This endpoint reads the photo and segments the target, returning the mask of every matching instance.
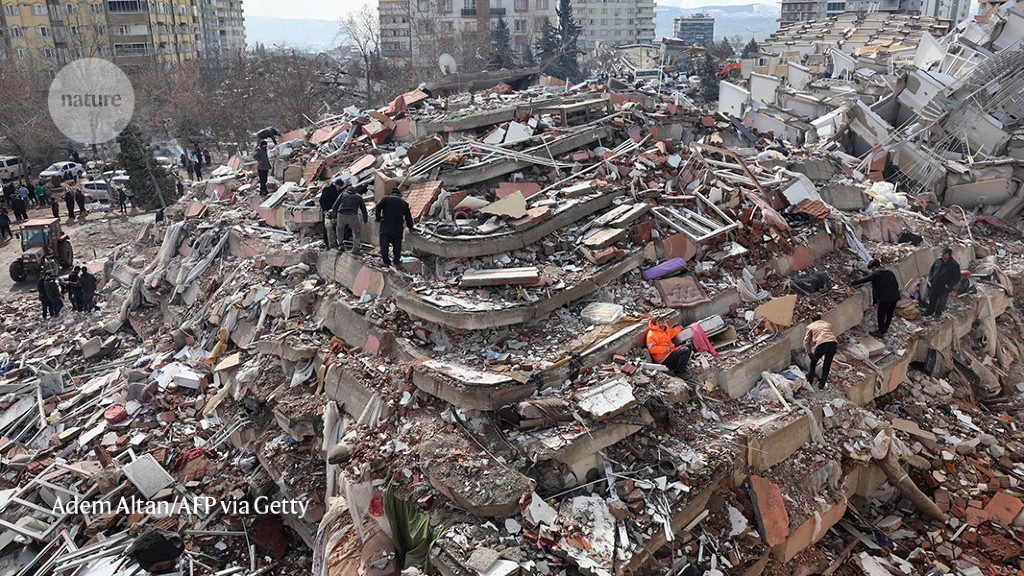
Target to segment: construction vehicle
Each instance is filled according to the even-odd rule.
[[[737,62],[726,64],[718,74],[719,78],[724,78],[728,77],[730,73],[734,71],[738,72],[741,71],[741,64]]]
[[[9,270],[11,278],[16,282],[22,282],[32,275],[38,275],[47,269],[56,275],[63,268],[71,267],[73,260],[73,248],[69,237],[61,229],[59,218],[40,218],[29,220],[24,223],[19,234],[22,251],[21,257],[11,263]]]

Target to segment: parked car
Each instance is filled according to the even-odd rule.
[[[82,165],[74,162],[59,162],[53,164],[39,174],[40,179],[46,180],[58,175],[63,179],[70,177],[78,177],[86,171]]]
[[[87,198],[90,202],[100,202],[109,203],[110,199],[110,192],[107,182],[100,180],[91,180],[80,183],[80,187]]]
[[[20,178],[24,175],[23,165],[18,157],[10,156],[0,156],[0,180],[12,180]]]

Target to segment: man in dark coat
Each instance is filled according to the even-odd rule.
[[[68,212],[69,218],[74,218],[75,214],[75,194],[69,189],[65,187],[64,195],[64,199],[66,207]]]
[[[49,199],[50,208],[54,218],[59,218],[59,202],[56,197],[51,196]]]
[[[389,249],[393,249],[393,264],[396,269],[402,270],[401,257],[401,250],[404,233],[403,224],[410,230],[415,229],[409,205],[400,195],[400,190],[396,187],[389,195],[381,199],[375,207],[375,219],[379,225],[379,236],[381,255],[384,266],[388,267],[392,266],[392,259],[389,254]]]
[[[336,234],[339,251],[343,250],[345,233],[350,228],[352,233],[352,255],[361,255],[363,225],[368,223],[368,214],[362,194],[366,189],[365,185],[359,187],[350,187],[347,193],[340,195],[335,204],[333,210],[336,214],[337,224]],[[398,256],[396,256],[396,263],[400,257],[400,247]],[[401,233],[400,224],[398,233]]]
[[[96,309],[95,300],[95,293],[97,285],[97,278],[84,266],[82,266],[79,278],[80,290],[81,288],[83,311],[90,312]]]
[[[260,193],[264,196],[268,194],[267,185],[268,178],[271,167],[267,151],[267,144],[265,140],[261,140],[253,157],[257,162],[257,170],[260,188]]]
[[[332,249],[336,246],[337,242],[335,238],[335,214],[333,214],[333,208],[340,194],[339,186],[343,183],[343,179],[340,177],[335,179],[324,187],[321,191],[319,202],[322,214],[323,222],[325,229],[325,241],[328,249]]]
[[[281,135],[277,129],[273,127],[268,127],[262,130],[261,130],[255,134],[256,142],[265,141],[268,137],[273,141],[276,147],[278,143],[276,138]]]
[[[873,300],[877,305],[877,330],[870,333],[874,336],[881,336],[885,335],[891,323],[900,295],[900,289],[898,281],[895,275],[892,271],[882,268],[879,260],[875,259],[868,263],[869,275],[853,281],[852,286],[858,286],[870,282],[872,286],[872,294]]]
[[[81,188],[77,188],[74,194],[80,213],[84,216],[86,212],[85,208],[86,198]]]
[[[37,283],[37,288],[38,296],[42,306],[42,311],[43,319],[46,319],[50,315],[51,305],[45,288],[46,273],[44,273],[39,275]]]
[[[66,277],[65,285],[74,311],[79,311],[83,310],[82,295],[82,290],[80,282],[80,267],[75,266],[70,274]]]
[[[945,246],[940,257],[933,264],[929,273],[929,294],[928,303],[924,311],[924,315],[939,318],[945,310],[949,293],[957,287],[961,279],[961,271],[959,263],[952,258],[952,249]]]
[[[44,272],[43,288],[49,307],[50,315],[56,317],[60,312],[63,306],[63,299],[58,285],[50,272]]]

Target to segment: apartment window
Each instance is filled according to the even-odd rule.
[[[19,12],[17,4],[8,4],[4,6],[7,16],[17,16]]]
[[[65,13],[71,15],[78,14],[79,9],[77,4],[68,4],[66,5],[65,6]]]
[[[454,28],[453,22],[449,20],[450,21],[446,21],[442,22],[442,29],[444,32],[451,33],[453,32]]]
[[[620,36],[621,34],[621,30],[617,29],[614,31],[614,35],[616,36]]]
[[[47,15],[47,7],[44,3],[44,5],[33,5],[31,9],[32,14],[38,16],[42,16]]]
[[[608,13],[608,9],[606,7],[602,7],[604,8],[601,8],[600,14],[605,15]]]
[[[595,22],[595,20],[593,19],[589,19],[589,24],[590,26],[594,26]]]
[[[95,26],[95,31],[98,36],[106,36],[108,31],[108,30],[107,26],[101,25],[97,26]]]
[[[443,12],[447,13],[451,13],[453,8],[453,4],[452,0],[443,0],[441,5]]]
[[[99,52],[101,57],[109,57],[110,55],[110,50],[107,46],[101,46]]]
[[[44,26],[40,26],[36,28],[36,33],[37,37],[49,37],[51,34],[49,28]]]
[[[417,21],[417,32],[420,34],[430,34],[430,22],[426,21]]]
[[[78,26],[71,26],[67,28],[67,32],[69,36],[71,36],[76,37],[82,35]]]
[[[549,0],[536,0],[536,5],[537,9],[541,11],[545,11],[549,9]]]
[[[108,0],[107,6],[110,12],[143,12],[143,4],[142,0]]]
[[[528,10],[528,0],[514,0],[514,10],[522,12]]]
[[[179,5],[178,11],[180,16],[185,16],[188,14],[188,10],[187,6],[183,5]]]
[[[114,44],[114,56],[144,56],[149,54],[150,52],[149,46],[145,43],[121,43],[117,44]]]
[[[131,34],[131,25],[118,25],[116,29],[116,35],[126,36]]]
[[[606,19],[600,19],[600,25],[603,26],[607,26],[608,22],[608,20]]]
[[[527,30],[527,21],[522,19],[516,19],[514,22],[514,33],[525,33]]]
[[[162,2],[157,2],[155,6],[156,6],[156,13],[160,14],[164,14],[166,11],[166,7],[164,3]]]
[[[464,3],[463,8],[467,10],[475,10],[476,8],[476,0],[464,0]]]
[[[22,48],[18,48],[15,50],[16,54],[16,58],[19,59],[23,60],[28,58],[28,53],[27,49]]]
[[[90,9],[93,14],[102,14],[103,12],[103,5],[101,4],[90,4]]]
[[[614,19],[614,24],[617,26],[621,26],[622,24],[622,19],[618,18]]]
[[[12,37],[17,37],[19,38],[24,36],[24,29],[20,27],[13,27],[11,28],[10,29],[10,33]]]
[[[430,8],[430,0],[417,0],[417,5],[418,11],[424,13],[429,12]]]

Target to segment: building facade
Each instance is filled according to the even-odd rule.
[[[709,46],[713,43],[715,19],[705,14],[695,14],[688,16],[675,18],[673,22],[673,37],[677,39],[683,40],[686,45],[692,45]]]
[[[970,17],[971,0],[924,0],[923,4],[922,13],[925,15],[943,19],[949,19],[956,23],[962,22]],[[987,9],[983,4],[979,9],[979,13],[984,14]]]
[[[73,60],[86,57],[107,58],[124,67],[181,64],[202,58],[220,56],[228,51],[244,49],[245,39],[241,0],[175,0],[161,1],[131,0],[0,0],[0,58],[52,73]]]
[[[879,12],[887,12],[914,15],[921,15],[923,11],[923,4],[926,0],[781,0],[780,28],[799,22],[833,17],[846,12],[862,13]],[[965,2],[969,4],[970,0],[951,0]]]
[[[583,29],[578,46],[586,53],[592,51],[600,44],[624,45],[653,43],[655,39],[654,14],[655,0],[572,0],[574,17],[581,23]]]

